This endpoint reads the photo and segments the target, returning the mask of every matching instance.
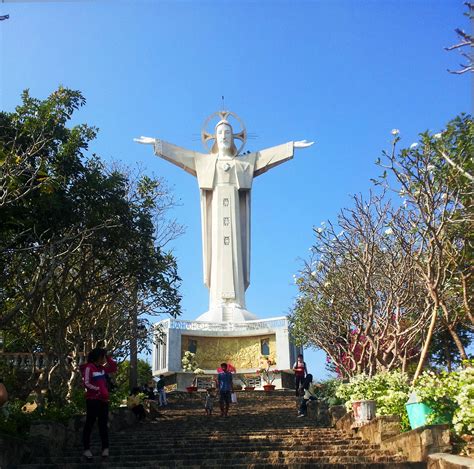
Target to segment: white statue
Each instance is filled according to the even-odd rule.
[[[143,137],[134,140],[139,143],[154,145],[154,151],[156,155],[180,167],[197,178],[201,194],[201,209],[204,282],[210,291],[210,301],[209,310],[197,318],[198,321],[223,322],[239,322],[257,318],[245,308],[245,292],[250,282],[250,194],[253,178],[286,161],[293,157],[294,148],[304,148],[314,144],[305,140],[287,143],[256,152],[239,155],[246,141],[246,132],[242,122],[235,114],[228,111],[221,111],[210,116],[206,121],[201,134],[203,143],[215,140],[208,154],[188,150],[158,139]],[[214,116],[221,118],[215,127],[215,134],[206,132],[207,125]],[[236,119],[242,126],[242,132],[234,133],[228,117]],[[240,148],[235,148],[234,137],[242,141]]]

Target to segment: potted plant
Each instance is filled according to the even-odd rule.
[[[244,390],[247,391],[253,391],[255,388],[255,386],[251,385],[254,383],[249,380],[253,378],[253,376],[251,375],[246,375],[244,374],[239,376],[240,381],[244,384]]]
[[[274,368],[275,362],[271,358],[267,357],[262,357],[261,365],[259,369],[257,370],[257,374],[261,377],[264,383],[262,388],[267,392],[275,390],[275,385],[273,383],[276,377],[280,372]]]
[[[190,393],[198,391],[197,384],[197,375],[204,374],[204,371],[199,368],[197,363],[195,359],[195,353],[188,351],[186,351],[183,356],[182,361],[182,367],[183,371],[193,373],[194,375],[191,385],[186,387],[186,390]]]

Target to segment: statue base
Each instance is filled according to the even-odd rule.
[[[257,316],[247,310],[242,308],[237,305],[224,305],[213,307],[208,311],[199,316],[195,321],[212,322],[225,322],[236,323],[254,320],[257,320]]]
[[[186,351],[194,352],[197,365],[207,374],[214,374],[222,362],[230,364],[236,369],[237,374],[255,374],[257,369],[261,368],[263,357],[267,357],[276,363],[275,368],[284,373],[282,377],[286,375],[293,376],[292,366],[301,350],[291,342],[288,326],[288,320],[285,316],[267,319],[255,320],[247,320],[239,322],[219,322],[191,321],[175,319],[167,319],[160,322],[155,325],[156,340],[153,349],[153,376],[166,375],[170,381],[172,376],[177,376],[175,383],[178,390],[184,390],[192,380],[192,373],[183,373],[181,361]],[[286,387],[285,383],[276,380],[277,388]]]

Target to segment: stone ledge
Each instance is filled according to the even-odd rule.
[[[460,456],[443,453],[436,453],[428,455],[427,468],[430,469],[474,469],[474,459],[467,457]]]
[[[443,425],[433,425],[425,426],[382,440],[380,444],[381,449],[390,451],[401,454],[409,461],[427,461],[429,455],[436,453],[445,453],[451,451],[449,425],[445,424]]]
[[[349,434],[353,432],[352,426],[354,422],[353,412],[351,411],[350,411],[340,418],[335,424],[335,428],[339,430],[341,430]]]
[[[447,453],[451,451],[449,424],[439,425],[431,425],[418,428],[404,433],[400,433],[400,420],[398,416],[381,416],[362,426],[357,428],[353,428],[353,413],[349,412],[337,421],[335,425],[336,429],[341,430],[349,434],[356,434],[364,440],[374,444],[379,444],[381,450],[386,450],[404,457],[407,461],[416,462],[427,461],[429,455],[437,453]],[[433,466],[437,469],[445,468],[443,466]]]
[[[401,434],[401,430],[400,417],[396,415],[389,415],[377,417],[368,423],[358,428],[357,433],[362,439],[367,440],[373,443],[379,444],[384,440]]]
[[[0,469],[6,469],[14,467],[21,463],[29,463],[33,457],[41,456],[47,459],[60,455],[68,448],[73,447],[80,443],[82,436],[82,430],[85,420],[85,415],[79,415],[70,419],[66,425],[58,422],[50,421],[32,421],[28,437],[24,438],[25,439],[10,435],[4,435],[0,434]],[[109,415],[109,427],[111,431],[116,432],[137,424],[137,420],[134,414],[127,408],[119,408],[111,411]]]

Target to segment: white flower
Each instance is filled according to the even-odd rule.
[[[337,237],[341,237],[344,233],[346,231],[342,230],[337,236]]]
[[[410,146],[410,149],[414,149],[417,148],[418,144],[419,143],[414,142],[416,143],[412,143]]]
[[[402,189],[399,191],[399,195],[402,197],[406,195],[406,190],[404,189]]]
[[[390,227],[386,229],[384,233],[387,235],[392,235],[393,233],[393,229]]]
[[[319,233],[322,233],[323,232],[323,228],[318,227],[316,231]]]
[[[316,276],[316,271],[312,271],[311,274],[313,277]]]
[[[436,139],[440,139],[442,135],[441,131],[440,133],[437,133],[433,135],[433,138]]]
[[[427,166],[427,170],[429,171],[433,171],[435,168],[435,166],[430,164],[430,165]]]
[[[395,136],[399,135],[400,132],[399,129],[392,129],[391,132],[391,134]]]

